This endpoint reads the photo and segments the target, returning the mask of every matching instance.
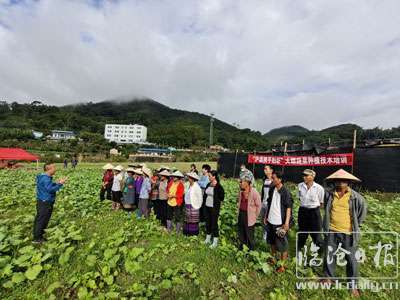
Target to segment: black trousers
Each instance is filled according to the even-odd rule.
[[[206,207],[205,202],[204,200],[200,209],[200,213],[199,217],[200,223],[206,222]]]
[[[159,210],[159,214],[160,220],[162,225],[165,226],[167,225],[167,209],[168,203],[167,205],[167,200],[158,200]]]
[[[306,242],[310,234],[314,244],[322,249],[323,245],[321,234],[317,232],[322,231],[322,225],[320,209],[319,207],[315,208],[310,208],[300,207],[298,214],[298,220],[299,232],[303,231],[307,233],[299,233],[297,243],[298,251],[300,251],[304,246]]]
[[[43,238],[44,232],[44,231],[47,227],[52,214],[53,208],[53,203],[37,200],[37,213],[34,222],[34,227],[33,232],[34,240],[39,240]]]
[[[246,245],[250,250],[254,250],[255,248],[254,231],[255,226],[248,226],[248,220],[247,211],[241,211],[240,209],[238,219],[238,230],[239,248],[243,250],[243,245]]]
[[[109,186],[103,187],[101,188],[100,193],[100,200],[103,201],[106,199],[109,200],[111,200],[111,185],[107,185]]]
[[[219,236],[218,217],[219,219],[219,209],[214,207],[207,207],[206,205],[205,210],[205,214],[206,230],[206,234],[218,238]]]

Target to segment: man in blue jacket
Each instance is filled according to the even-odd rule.
[[[33,231],[34,243],[41,243],[45,241],[43,237],[44,231],[46,229],[52,213],[57,191],[61,189],[66,181],[66,178],[60,179],[57,183],[53,182],[53,176],[56,172],[56,168],[55,164],[44,164],[44,173],[38,175],[36,179],[36,183],[37,187],[36,191],[37,193],[37,213],[34,222],[34,229]]]

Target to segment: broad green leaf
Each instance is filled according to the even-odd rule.
[[[103,278],[105,282],[109,285],[112,285],[114,281],[114,279],[113,275],[109,275],[109,276]]]
[[[10,280],[8,281],[3,284],[3,286],[4,288],[8,289],[13,287],[14,283]]]
[[[114,248],[112,249],[106,249],[104,252],[104,257],[107,261],[108,260],[111,258],[117,253],[118,249]]]
[[[42,266],[40,265],[35,265],[31,267],[25,272],[26,279],[32,280],[36,279],[36,278],[42,270]]]
[[[117,292],[107,292],[105,295],[106,298],[109,299],[118,299],[119,297],[119,293]]]
[[[172,283],[171,280],[165,279],[159,284],[159,287],[162,289],[170,289],[172,287]]]
[[[58,260],[61,265],[63,266],[67,264],[70,258],[70,254],[71,254],[75,247],[73,246],[71,246],[67,248],[64,253],[60,255],[59,260]]]
[[[134,259],[138,257],[143,253],[145,249],[143,248],[132,248],[129,252],[129,257],[132,259]]]
[[[59,282],[57,281],[53,283],[49,286],[48,287],[46,291],[47,295],[48,294],[54,293],[52,292],[58,288],[62,287],[62,284]]]
[[[139,263],[135,261],[127,260],[125,262],[125,268],[128,273],[132,274],[142,269]]]
[[[17,272],[13,274],[12,278],[12,282],[16,284],[23,282],[25,279],[25,277],[23,273],[21,272]]]
[[[97,259],[96,255],[88,255],[86,259],[86,264],[91,267],[95,265],[97,260]]]

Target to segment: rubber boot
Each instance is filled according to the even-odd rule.
[[[182,223],[177,223],[176,226],[176,232],[178,235],[181,231],[182,227]]]
[[[210,244],[211,242],[211,235],[206,235],[206,240],[205,238],[204,244]]]
[[[172,231],[172,221],[171,220],[167,220],[167,229],[169,233]]]

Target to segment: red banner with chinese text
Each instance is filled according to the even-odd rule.
[[[351,166],[353,162],[353,153],[342,153],[340,154],[330,154],[314,156],[315,155],[295,156],[284,156],[262,155],[248,154],[248,163],[276,165],[281,166]]]

